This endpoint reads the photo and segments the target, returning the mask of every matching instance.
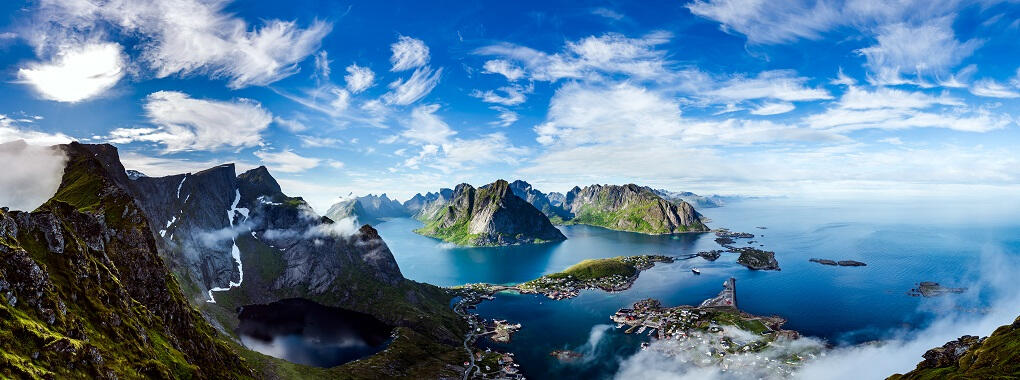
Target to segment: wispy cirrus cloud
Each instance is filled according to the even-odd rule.
[[[156,142],[163,145],[166,152],[197,150],[213,150],[225,148],[239,148],[256,146],[262,143],[261,133],[273,120],[272,114],[255,101],[244,98],[228,101],[191,98],[188,94],[172,91],[159,91],[146,96],[144,108],[149,121],[155,127],[121,128],[113,130],[107,138],[109,142],[124,144],[136,141]]]
[[[392,66],[391,71],[397,72],[404,71],[424,66],[429,63],[430,53],[428,46],[421,40],[406,36],[400,36],[397,41],[391,45],[391,50],[392,54],[390,61]]]

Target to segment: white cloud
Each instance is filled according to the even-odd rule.
[[[623,19],[624,15],[614,10],[603,7],[592,9],[591,13],[609,19],[618,21]]]
[[[152,2],[109,1],[100,3],[80,1],[44,0],[40,4],[35,25],[36,31],[29,39],[40,53],[61,46],[78,45],[83,31],[97,37],[108,35],[107,28],[136,37],[139,41],[140,59],[160,78],[175,75],[205,74],[215,78],[226,78],[231,89],[272,83],[297,72],[297,64],[316,51],[325,35],[332,29],[329,23],[315,21],[306,29],[299,28],[293,21],[267,20],[257,27],[250,26],[247,22],[223,11],[227,4],[223,1],[171,0]]]
[[[59,187],[67,158],[60,149],[27,144],[22,142],[0,143],[0,162],[7,163],[3,174],[0,178],[0,205],[18,210],[31,211],[49,199]],[[4,127],[0,127],[0,142],[4,137]]]
[[[721,23],[721,29],[726,32],[744,34],[751,43],[781,43],[803,38],[808,39],[818,39],[828,29],[841,22],[838,8],[825,1],[792,1],[778,4],[763,0],[696,0],[686,5],[694,15],[716,20]]]
[[[898,137],[892,137],[888,138],[885,138],[877,141],[881,142],[894,145],[902,145],[904,144],[902,140]]]
[[[983,132],[1003,128],[1013,122],[1012,118],[1004,114],[997,115],[986,109],[973,109],[965,105],[963,101],[944,93],[937,96],[885,87],[880,87],[870,90],[855,86],[849,86],[836,105],[823,112],[805,117],[803,122],[812,128],[832,130],[840,133],[863,129],[943,128],[971,132]]]
[[[529,89],[517,85],[499,87],[497,90],[488,90],[484,91],[474,90],[470,95],[473,97],[479,98],[488,103],[493,103],[508,106],[514,106],[525,102],[526,100],[525,92],[530,92]],[[496,91],[502,91],[505,95],[498,94]]]
[[[401,133],[402,136],[414,142],[434,145],[443,143],[456,133],[451,127],[435,114],[439,107],[438,105],[424,105],[416,107],[412,110],[410,118],[406,124],[407,129]]]
[[[864,129],[897,129],[920,128],[942,128],[968,132],[986,132],[1007,127],[1014,122],[1010,116],[1003,114],[996,114],[984,109],[970,110],[963,108],[936,113],[919,111],[915,109],[893,108],[865,109],[861,110],[837,108],[832,108],[822,113],[811,115],[805,118],[804,122],[812,128],[823,129],[841,133]]]
[[[661,93],[627,83],[623,83],[607,86],[588,86],[575,83],[569,83],[560,88],[551,100],[546,122],[534,128],[540,144],[559,148],[595,144],[613,145],[652,140],[672,142],[674,147],[704,145],[738,145],[782,141],[841,141],[846,139],[831,133],[815,131],[805,128],[767,122],[735,119],[715,120],[684,119],[677,101]]]
[[[374,73],[371,69],[353,64],[346,68],[347,74],[345,78],[347,89],[352,93],[356,94],[361,92],[372,86],[374,79]]]
[[[871,79],[877,83],[899,84],[908,82],[901,78],[901,74],[919,75],[928,74],[942,74],[946,72],[972,53],[981,43],[977,40],[962,42],[956,40],[952,27],[952,18],[942,17],[919,24],[897,23],[881,27],[876,38],[877,45],[860,49],[859,53],[866,57],[868,66],[875,76]]]
[[[491,122],[490,124],[505,127],[509,126],[515,123],[519,118],[518,114],[504,107],[494,106],[489,108],[499,112],[498,121]]]
[[[421,40],[405,36],[400,36],[397,41],[391,45],[392,54],[390,61],[392,65],[391,71],[397,72],[425,66],[428,62],[430,58],[430,54],[428,46]]]
[[[490,60],[485,62],[483,67],[484,73],[497,74],[503,75],[505,77],[510,81],[515,81],[521,78],[525,75],[525,71],[521,68],[505,60],[498,59],[496,60]]]
[[[292,119],[286,119],[278,117],[275,117],[273,121],[277,124],[283,127],[287,130],[294,133],[301,132],[307,130],[308,128],[305,124],[298,120]]]
[[[407,128],[399,135],[412,144],[420,147],[419,153],[404,160],[403,166],[413,169],[419,169],[421,164],[428,164],[432,167],[448,173],[453,170],[467,168],[475,164],[499,163],[516,164],[529,152],[526,148],[515,147],[503,133],[486,134],[477,138],[454,138],[457,133],[435,113],[439,110],[439,105],[423,105],[413,109],[410,116],[404,123]]]
[[[304,147],[335,147],[339,145],[343,145],[344,141],[341,139],[325,137],[320,137],[305,135],[300,135],[296,136],[301,140],[301,145]]]
[[[776,102],[774,103],[765,103],[754,109],[748,112],[755,115],[773,115],[786,113],[794,110],[796,108],[793,104],[785,102]]]
[[[77,46],[63,47],[49,63],[32,63],[18,70],[19,81],[31,85],[43,98],[54,101],[76,103],[100,95],[110,89],[124,76],[126,70],[121,45],[114,43],[93,43]]]
[[[991,79],[980,79],[982,80],[975,81],[970,89],[970,92],[975,95],[984,97],[1005,98],[1015,98],[1020,97],[1020,93],[1016,90]]]
[[[831,99],[832,97],[825,89],[805,87],[808,78],[796,76],[795,72],[788,70],[761,71],[756,77],[747,77],[739,76],[728,80],[720,84],[718,88],[707,91],[707,95],[726,101],[736,101],[756,99],[774,99],[788,102]]]
[[[413,73],[410,78],[397,80],[389,84],[391,91],[385,94],[382,99],[388,104],[407,105],[416,102],[432,91],[439,82],[442,72],[442,67],[433,72],[428,66],[416,69]]]
[[[253,153],[267,166],[275,171],[286,173],[293,173],[302,172],[319,166],[322,160],[315,158],[301,156],[290,150],[285,150],[273,152],[261,150]]]
[[[532,80],[553,81],[565,78],[597,78],[604,74],[624,74],[636,79],[662,81],[667,81],[673,77],[667,67],[666,52],[654,48],[669,41],[672,36],[665,32],[654,32],[639,38],[629,38],[619,34],[611,33],[600,36],[590,36],[577,41],[568,41],[562,53],[549,54],[525,47],[507,43],[487,46],[476,50],[476,54],[504,57],[504,60],[522,64]]]
[[[954,106],[964,106],[963,101],[945,94],[935,97],[922,92],[907,91],[886,87],[878,87],[870,91],[864,88],[856,86],[849,86],[838,102],[839,108],[850,109],[858,109],[903,108],[926,108],[937,105]]]
[[[185,93],[170,91],[160,91],[149,95],[144,106],[148,119],[157,128],[122,128],[113,130],[108,138],[115,143],[128,143],[134,141],[148,141],[157,142],[164,145],[167,152],[191,150],[213,150],[224,147],[247,147],[259,145],[261,141],[261,133],[273,120],[273,116],[258,103],[248,99],[240,99],[232,101],[222,101],[191,98]]]
[[[18,126],[19,122],[0,113],[0,143],[22,140],[31,145],[36,145],[45,146],[69,143],[75,139],[60,132],[54,133],[48,133],[25,129]]]

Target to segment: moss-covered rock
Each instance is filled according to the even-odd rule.
[[[949,379],[1020,379],[1020,316],[1012,324],[999,327],[989,336],[983,339],[973,336],[964,336],[941,347],[933,348],[923,355],[925,360],[918,364],[916,369],[905,374],[896,374],[888,378],[892,380]]]

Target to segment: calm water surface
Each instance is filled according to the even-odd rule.
[[[714,263],[698,258],[662,265],[644,272],[630,290],[613,294],[587,290],[574,300],[554,301],[532,295],[505,294],[478,306],[478,313],[484,317],[519,321],[524,327],[509,345],[492,345],[516,353],[526,374],[539,378],[570,376],[601,378],[612,376],[620,360],[634,353],[642,337],[624,334],[608,325],[610,313],[648,296],[662,301],[664,305],[695,304],[718,293],[725,278],[736,277],[739,308],[754,314],[780,315],[789,320],[786,327],[839,344],[849,344],[880,338],[890,330],[920,328],[939,312],[940,300],[909,297],[905,293],[919,281],[936,281],[948,286],[966,286],[977,277],[981,254],[991,251],[1013,255],[1020,254],[1020,219],[1015,217],[1016,205],[915,202],[862,203],[856,202],[819,202],[773,199],[740,201],[721,208],[699,210],[713,221],[709,225],[754,233],[756,242],[775,252],[783,271],[755,272],[734,263],[738,255],[726,253]],[[561,270],[583,259],[654,253],[680,255],[719,248],[712,234],[689,234],[673,236],[651,236],[584,226],[560,227],[569,240],[547,245],[489,248],[457,248],[411,232],[421,224],[411,219],[394,219],[377,226],[406,277],[443,286],[480,282],[517,283]],[[563,365],[547,354],[555,349],[573,349],[585,353],[585,360]],[[867,267],[831,267],[808,262],[811,257],[867,262]],[[977,306],[994,295],[973,291],[958,297]],[[703,275],[693,276],[690,267],[698,267]]]

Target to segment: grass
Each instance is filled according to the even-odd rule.
[[[588,259],[580,262],[572,266],[561,272],[550,274],[549,277],[554,278],[564,278],[568,276],[572,276],[580,280],[586,280],[602,278],[617,275],[628,277],[633,276],[637,271],[636,267],[623,261],[621,256],[616,258],[596,259]]]

